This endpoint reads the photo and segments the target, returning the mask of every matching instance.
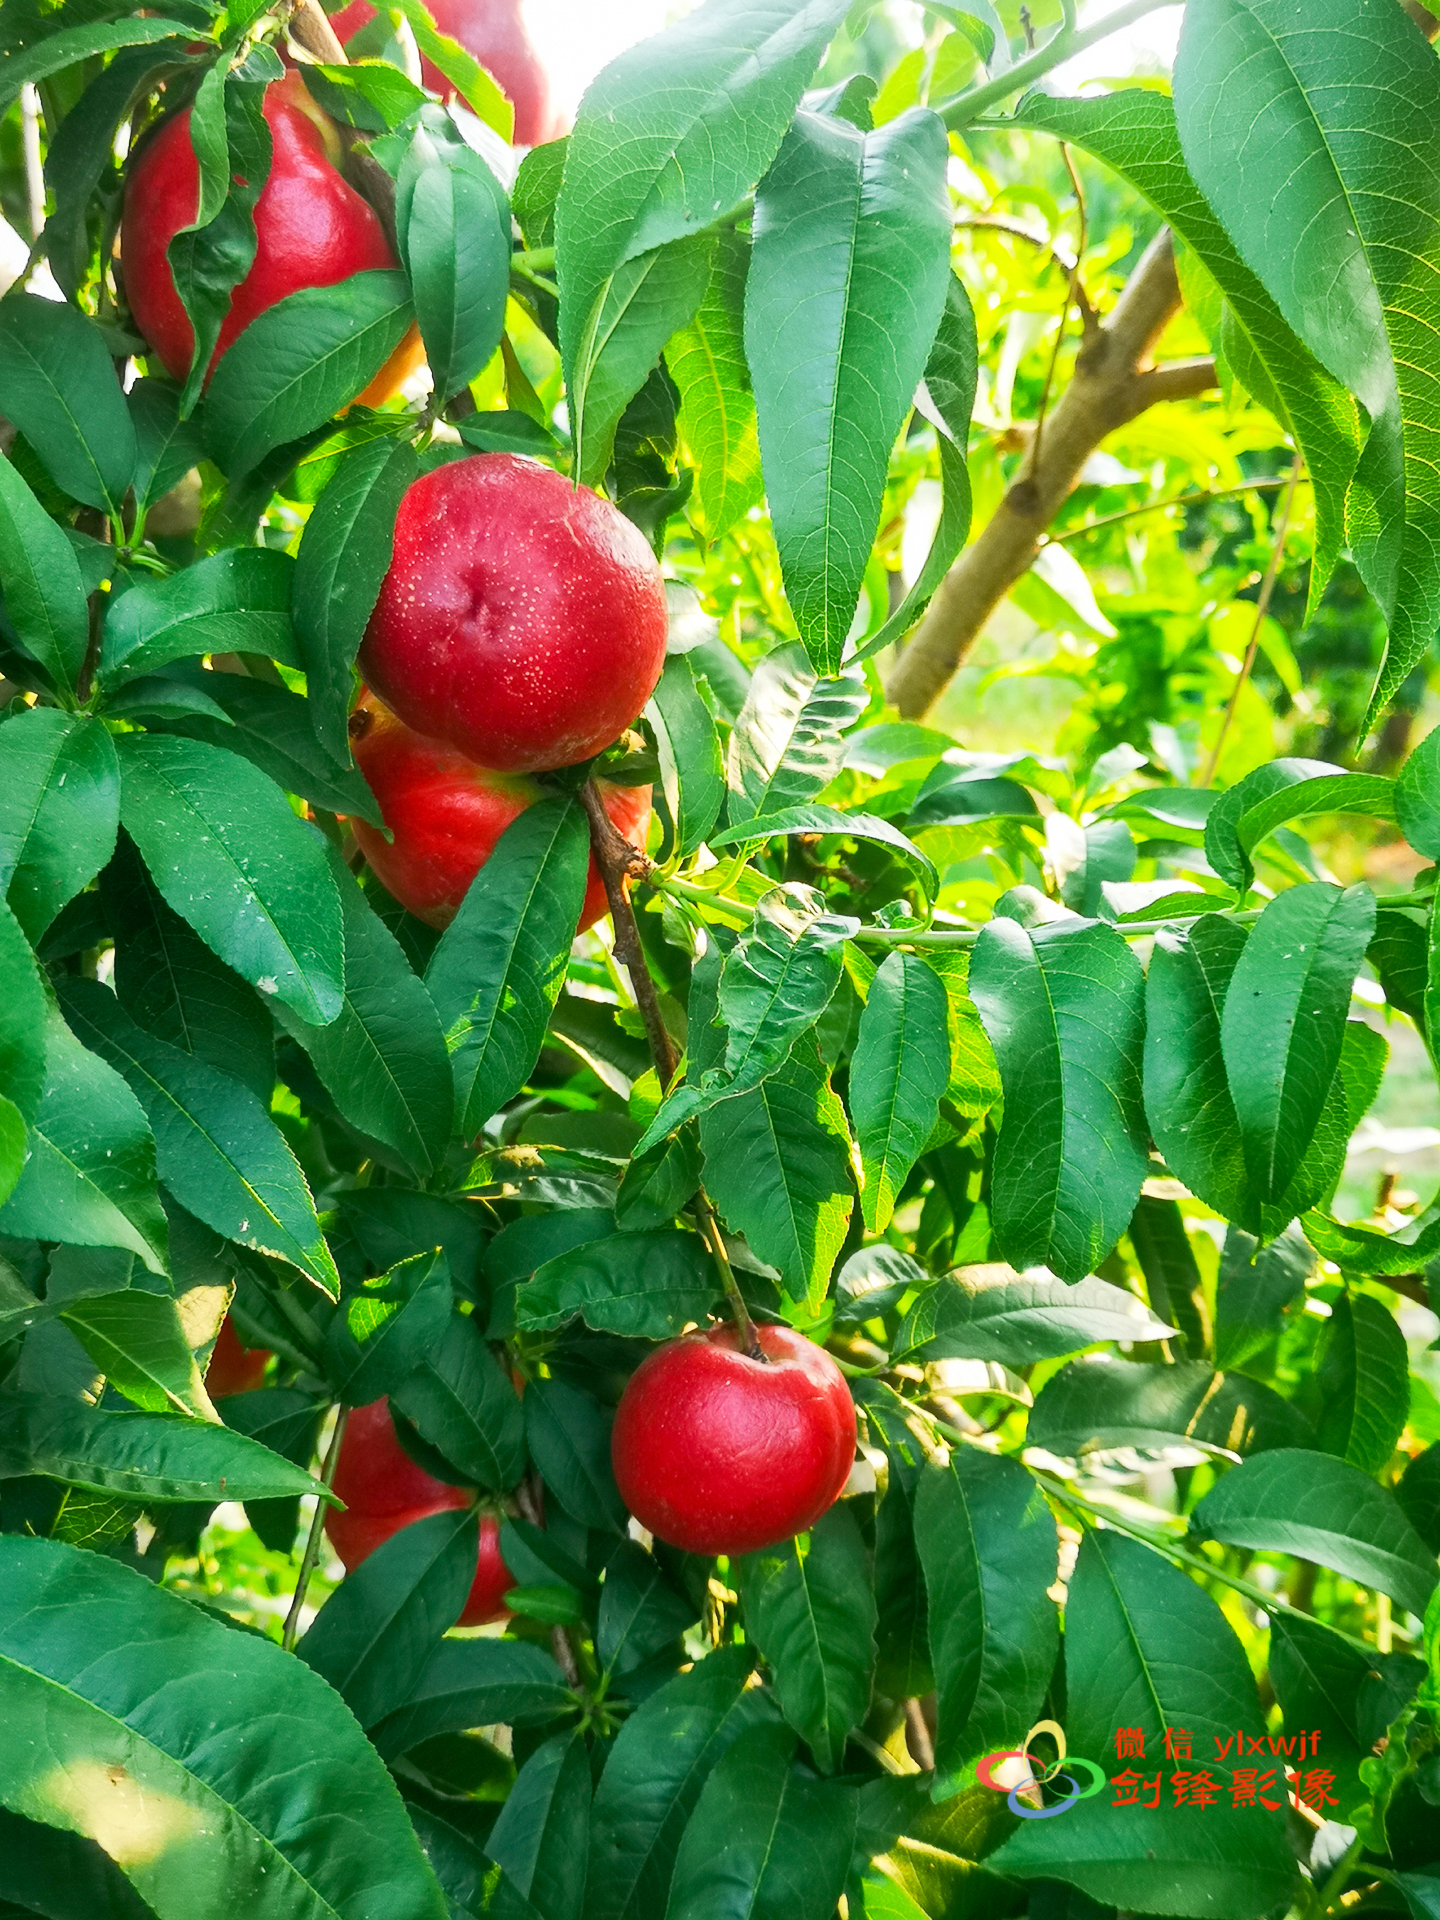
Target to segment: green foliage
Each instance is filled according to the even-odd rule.
[[[289,294],[210,364],[272,163],[261,90],[281,73],[282,9],[184,0],[171,19],[119,19],[113,0],[15,1],[0,28],[0,210],[19,229],[42,188],[51,283],[27,270],[0,305],[0,1900],[4,1914],[684,1920],[1085,1920],[1119,1911],[1232,1920],[1436,1909],[1440,1495],[1440,1210],[1425,1166],[1440,1045],[1440,733],[1435,717],[1437,56],[1394,0],[1186,0],[1174,85],[1047,91],[1078,33],[1063,5],[848,9],[837,0],[707,0],[595,79],[569,136],[505,166],[511,109],[484,68],[409,0],[403,29],[486,126],[401,73],[390,21],[303,78],[395,242],[395,264]],[[347,822],[386,823],[349,750],[357,662],[413,480],[469,452],[522,454],[607,494],[653,546],[668,586],[671,652],[646,711],[595,763],[549,771],[438,934],[365,871]],[[804,1533],[737,1558],[687,1555],[631,1523],[610,1458],[616,1404],[655,1345],[734,1315],[801,1331],[846,1370],[862,1446],[841,1498]],[[198,346],[177,384],[136,333],[115,248],[127,162],[159,117],[187,107],[199,192],[169,256]],[[464,1504],[413,1512],[348,1576],[324,1544],[339,1419],[386,1398],[403,1451]],[[1162,299],[1144,351],[1200,371],[1137,376],[1040,513],[1029,478],[1094,393],[1117,305],[1163,219],[1184,300]],[[953,621],[977,566],[1023,520],[1004,607],[925,717],[889,703],[897,646]],[[589,776],[653,785],[656,820],[620,921],[577,936],[593,855],[582,789]],[[459,1633],[485,1511],[512,1579],[502,1625]],[[265,1383],[212,1400],[204,1375],[226,1313]],[[416,327],[431,375],[375,408],[352,403]]]

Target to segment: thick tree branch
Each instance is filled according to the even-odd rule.
[[[1086,461],[1103,439],[1155,403],[1200,395],[1215,384],[1215,365],[1209,359],[1156,367],[1151,364],[1156,342],[1181,305],[1170,233],[1163,229],[1144,254],[1107,322],[1088,331],[1079,352],[1073,378],[1045,421],[1038,462],[1033,452],[991,520],[945,578],[891,674],[886,693],[905,717],[924,716],[962,663],[990,614],[1034,562],[1042,535],[1077,482]]]

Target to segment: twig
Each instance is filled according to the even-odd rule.
[[[992,105],[1019,92],[1048,71],[1128,25],[1163,6],[1177,4],[1179,0],[1128,0],[1128,4],[1083,29],[1065,25],[1042,47],[986,83],[962,93],[951,102],[931,102],[951,130],[962,129]]]
[[[905,1701],[906,1744],[910,1753],[923,1772],[933,1772],[935,1765],[933,1744],[920,1701],[912,1697]]]
[[[1178,506],[1185,506],[1243,496],[1248,493],[1270,491],[1285,487],[1290,483],[1287,476],[1254,480],[1235,487],[1205,491],[1191,491],[1137,507],[1113,513],[1068,529],[1058,534],[1047,534],[1042,541],[1042,546],[1061,544],[1080,539],[1111,525]]]
[[[291,13],[287,25],[290,36],[319,62],[334,65],[348,64],[348,57],[329,20],[318,0],[298,0]]]
[[[662,1015],[655,986],[647,967],[626,884],[631,880],[648,877],[654,867],[648,856],[621,835],[610,819],[593,778],[582,787],[580,797],[589,821],[592,851],[604,885],[614,927],[614,953],[625,967],[644,1026],[663,1092],[667,1091],[677,1069],[678,1055]]]
[[[1258,651],[1260,635],[1283,559],[1290,514],[1303,464],[1301,455],[1297,452],[1273,530],[1272,551],[1256,603],[1256,613],[1248,646],[1214,744],[1208,757],[1200,786],[1207,789],[1212,785],[1218,763],[1244,688],[1249,680]]]
[[[603,881],[614,925],[614,955],[624,966],[644,1025],[662,1093],[668,1091],[679,1064],[678,1055],[663,1018],[655,987],[647,966],[626,884],[632,878],[645,878],[654,871],[654,862],[620,835],[609,818],[594,780],[588,780],[580,792],[590,825],[592,852]],[[694,1206],[702,1232],[710,1248],[745,1352],[752,1358],[764,1358],[752,1321],[730,1264],[713,1204],[702,1186],[698,1188]]]
[[[579,1690],[583,1684],[575,1651],[567,1629],[557,1624],[551,1628],[551,1642],[556,1660],[572,1689]],[[516,1503],[525,1519],[538,1528],[543,1528],[544,1523],[540,1489],[542,1484],[537,1475],[532,1473],[521,1480],[515,1491]]]
[[[316,1495],[316,1504],[305,1546],[291,1607],[285,1622],[282,1637],[282,1648],[292,1652],[298,1635],[298,1627],[308,1588],[318,1557],[327,1502],[323,1494]],[[342,1404],[338,1408],[335,1426],[322,1468],[321,1485],[327,1491],[332,1487],[350,1409]]]
[[[40,127],[41,107],[38,89],[33,83],[26,83],[21,90],[22,142],[28,213],[32,243],[39,241],[45,222],[45,184],[40,145]]]

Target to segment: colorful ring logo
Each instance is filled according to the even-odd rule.
[[[1107,1782],[1099,1766],[1078,1756],[1067,1758],[1066,1739],[1062,1728],[1054,1721],[1043,1721],[1030,1728],[1020,1749],[992,1751],[983,1756],[977,1764],[977,1780],[988,1789],[1006,1794],[1008,1808],[1019,1817],[1027,1819],[1046,1819],[1068,1811],[1082,1799],[1094,1796]],[[1059,1779],[1070,1789],[1067,1797],[1048,1805],[1033,1806],[1021,1801],[1020,1795]],[[1057,1747],[1057,1759],[1042,1771],[1037,1771],[1037,1765],[1029,1744],[1041,1733],[1050,1734]],[[1024,1765],[1028,1776],[1010,1789],[994,1778],[994,1771],[1002,1762],[1019,1759]],[[1077,1772],[1089,1776],[1090,1785],[1081,1786],[1075,1776]]]

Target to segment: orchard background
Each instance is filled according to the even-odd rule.
[[[1172,74],[1078,83],[1155,0],[1077,17],[1073,1],[709,0],[599,73],[565,135],[537,65],[509,68],[469,15],[347,10],[344,47],[317,7],[7,0],[0,21],[0,204],[15,246],[0,314],[0,1599],[0,1911],[61,1919],[956,1920],[1440,1913],[1440,1114],[1440,729],[1440,75],[1431,16],[1410,0],[1185,0]],[[603,496],[669,614],[631,726],[587,760],[542,759],[434,926],[406,909],[405,844],[354,704],[403,500],[478,457]],[[710,1324],[792,1349],[854,1399],[860,1444],[842,1494],[795,1537],[694,1553],[631,1521],[612,1470],[611,1427],[630,1378],[664,1342]],[[233,295],[262,252],[275,100],[316,149],[316,205],[348,179],[383,264],[289,279],[210,364]],[[128,171],[176,135],[195,184],[158,253],[200,352],[145,338],[136,240],[118,246]],[[693,1455],[656,1422],[640,1440],[705,1516],[716,1490]],[[644,853],[608,827],[596,782],[655,803]],[[745,1496],[794,1493],[795,1453],[735,1465]],[[417,367],[388,399],[371,385],[418,325]],[[591,846],[610,912],[576,938]],[[782,1373],[739,1352],[753,1398]]]

